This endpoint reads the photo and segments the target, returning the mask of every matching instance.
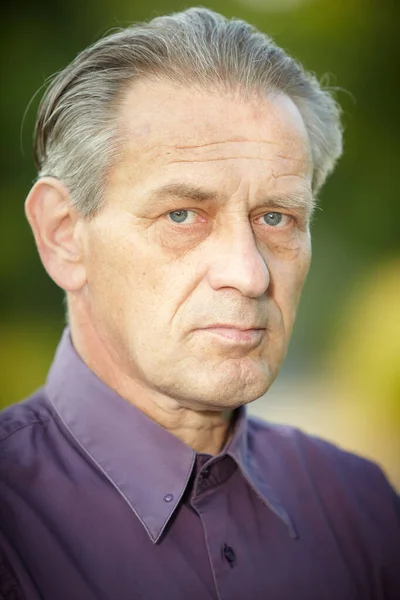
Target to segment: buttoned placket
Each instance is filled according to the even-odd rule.
[[[203,464],[207,466],[201,466],[201,460],[196,462],[198,472],[195,482],[195,494],[191,503],[202,521],[210,562],[217,588],[216,589],[218,600],[237,600],[231,591],[235,588],[234,580],[241,575],[234,576],[233,572],[239,566],[237,552],[232,544],[229,533],[231,519],[228,520],[227,497],[223,490],[224,478],[229,478],[229,473],[236,471],[237,467],[229,455],[214,461],[206,461],[203,457]]]

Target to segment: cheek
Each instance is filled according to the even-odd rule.
[[[309,236],[305,243],[301,245],[299,253],[294,262],[293,269],[293,285],[300,291],[302,289],[309,270],[311,261],[311,246],[310,239]]]
[[[270,258],[269,263],[271,282],[271,294],[279,306],[283,314],[292,319],[294,319],[301,295],[302,290],[306,279],[310,264],[311,256],[311,247],[308,245],[297,251],[295,255],[289,260],[285,259],[281,259],[275,255]]]
[[[132,280],[133,260],[127,244],[117,238],[105,227],[92,233],[88,238],[85,251],[85,258],[87,277],[87,289],[92,307],[96,312],[100,311],[107,319],[117,317],[120,313],[119,309],[123,306],[124,300],[128,295],[130,283]]]
[[[134,328],[138,332],[145,328],[162,327],[162,323],[169,323],[175,305],[179,304],[179,290],[182,290],[182,269],[163,260],[161,255],[153,246],[151,251],[139,243],[135,243],[130,236],[128,242],[123,239],[103,239],[92,246],[88,268],[88,289],[92,308],[107,321],[122,325],[128,329]]]

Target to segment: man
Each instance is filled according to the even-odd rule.
[[[0,501],[3,598],[23,597],[32,600],[149,600],[380,599],[400,598],[400,535],[395,493],[376,465],[295,430],[247,418],[244,406],[265,393],[275,378],[286,352],[311,254],[309,225],[318,192],[342,151],[339,108],[317,82],[268,38],[241,21],[229,21],[207,9],[192,9],[114,33],[87,49],[53,80],[40,106],[34,142],[39,175],[26,201],[26,212],[45,269],[66,294],[69,320],[45,386],[24,402],[6,409],[1,417],[1,468]]]

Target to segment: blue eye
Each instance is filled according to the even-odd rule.
[[[168,214],[169,218],[174,222],[177,223],[181,223],[185,221],[187,219],[188,215],[188,211],[184,210],[177,210],[169,213]]]
[[[265,222],[265,223],[271,226],[275,226],[280,224],[282,220],[283,216],[283,214],[278,212],[270,212],[262,216]]]

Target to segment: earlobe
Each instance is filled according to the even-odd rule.
[[[40,257],[47,272],[57,285],[66,291],[78,291],[86,284],[86,275],[83,261],[81,241],[78,234],[79,215],[71,202],[67,188],[56,178],[46,177],[38,180],[32,188],[25,202],[25,212],[33,232]]]

